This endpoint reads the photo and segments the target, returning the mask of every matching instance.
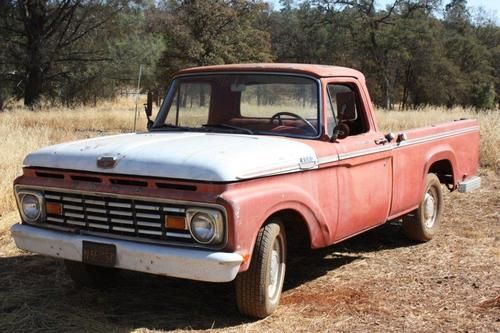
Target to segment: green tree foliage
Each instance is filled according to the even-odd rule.
[[[472,22],[466,0],[454,0],[442,7],[440,1],[395,0],[384,8],[376,8],[374,0],[317,0],[296,3],[292,1],[282,1],[282,9],[270,15],[273,49],[278,61],[315,62],[353,67],[365,72],[372,97],[377,104],[387,108],[397,105],[404,108],[428,104],[445,105],[472,105],[478,108],[491,108],[498,102],[499,76],[498,53],[500,28],[492,21]]]
[[[285,62],[314,63],[352,67],[361,70],[366,76],[371,95],[375,103],[387,108],[398,107],[402,109],[429,104],[474,106],[479,109],[493,108],[500,105],[500,28],[495,20],[481,13],[475,14],[464,0],[394,0],[384,7],[378,7],[376,0],[282,0],[271,5],[263,0],[133,0],[0,0],[0,109],[10,100],[23,99],[27,106],[35,105],[42,96],[49,101],[70,105],[93,102],[114,96],[119,89],[135,87],[139,66],[143,65],[142,87],[159,91],[165,87],[174,72],[184,67],[247,62]]]
[[[0,109],[1,111],[10,98],[18,98],[21,96],[20,91],[15,89],[23,77],[18,73],[18,67],[14,65],[23,54],[21,40],[18,33],[19,25],[15,22],[13,18],[15,15],[13,5],[8,1],[0,1]]]
[[[142,52],[136,46],[139,41],[155,48],[159,47],[161,38],[154,35],[140,36],[145,31],[140,26],[144,24],[144,15],[139,6],[129,2],[90,0],[17,0],[19,1],[2,1],[0,14],[1,50],[2,87],[14,85],[16,93],[20,92],[24,100],[24,104],[31,107],[37,104],[43,94],[49,99],[69,104],[84,102],[103,96],[111,96],[107,92],[115,87],[115,82],[120,80],[133,65],[138,69],[138,62],[144,62],[148,54],[151,58],[149,62],[156,62],[158,53],[153,52],[149,49]]]
[[[487,21],[479,24],[475,30],[475,35],[481,45],[485,48],[485,52],[487,55],[487,60],[490,67],[489,79],[492,79],[488,83],[487,93],[486,93],[483,106],[488,108],[493,107],[496,103],[500,108],[500,29],[493,21]]]
[[[453,100],[454,104],[469,105],[473,105],[479,108],[489,108],[494,107],[495,101],[495,94],[494,87],[496,79],[492,53],[476,34],[483,28],[472,25],[470,14],[466,5],[466,0],[453,0],[446,7],[444,22],[445,31],[444,38],[446,53],[447,58],[456,66],[456,77],[459,79],[456,86],[455,97]]]
[[[97,36],[96,32],[105,31],[114,14],[117,10],[118,5],[112,3],[104,4],[99,1],[91,1],[65,0],[57,1],[35,0],[19,0],[3,2],[5,10],[1,14],[3,23],[0,28],[5,35],[5,46],[13,57],[8,61],[12,69],[21,80],[25,105],[32,106],[39,102],[42,92],[50,90],[50,84],[62,77],[74,74],[61,69],[65,64],[104,61],[106,57],[97,49],[92,48],[91,40]]]
[[[269,30],[272,31],[272,42],[273,52],[279,60],[281,62],[322,63],[331,63],[333,59],[330,51],[334,48],[334,39],[328,28],[325,24],[325,18],[321,17],[321,13],[319,9],[308,2],[304,2],[297,5],[297,7],[292,7],[293,3],[290,1],[285,1],[280,11],[271,13],[268,19],[269,23]]]
[[[270,38],[269,33],[255,26],[256,17],[268,8],[264,3],[244,0],[187,0],[183,1],[168,1],[160,7],[154,19],[163,32],[168,46],[163,53],[160,63],[163,69],[160,80],[180,69],[189,66],[201,66],[213,64],[223,64],[245,62],[263,62],[272,60]]]
[[[47,95],[68,105],[84,103],[94,103],[99,99],[108,98],[114,94],[123,87],[134,87],[136,83],[139,67],[143,66],[141,82],[142,87],[155,88],[156,70],[156,65],[164,47],[164,41],[162,35],[147,33],[145,16],[142,11],[122,10],[115,19],[113,29],[94,39],[94,46],[106,59],[102,61],[92,61],[67,63],[60,69],[68,73],[60,78],[55,86]]]

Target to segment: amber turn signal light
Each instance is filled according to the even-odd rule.
[[[188,229],[186,227],[186,221],[184,217],[175,216],[171,216],[169,215],[165,217],[165,224],[166,228],[171,229],[184,230]]]
[[[52,215],[62,215],[62,205],[58,203],[46,203],[46,213]]]

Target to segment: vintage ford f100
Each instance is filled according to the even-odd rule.
[[[23,175],[15,180],[14,187],[22,222],[12,227],[12,234],[19,248],[65,260],[70,275],[77,284],[96,284],[115,279],[119,268],[201,281],[224,282],[235,280],[236,302],[241,312],[249,316],[264,317],[273,312],[279,303],[284,279],[287,253],[292,246],[306,246],[315,249],[331,245],[399,217],[405,234],[416,241],[428,241],[436,234],[443,208],[442,183],[452,190],[467,192],[480,186],[478,171],[479,130],[478,121],[465,119],[397,133],[380,133],[363,75],[356,70],[330,66],[290,64],[247,64],[214,66],[184,69],[175,75],[154,121],[150,119],[147,132],[110,136],[54,145],[29,154],[25,159]],[[151,102],[148,98],[146,113],[151,116]]]

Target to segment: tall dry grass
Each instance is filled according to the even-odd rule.
[[[32,112],[17,106],[12,110],[0,113],[0,132],[2,136],[0,143],[0,171],[2,175],[0,179],[0,216],[14,209],[15,203],[12,191],[12,182],[21,172],[23,158],[30,152],[47,145],[68,141],[122,132],[129,132],[133,129],[135,107],[133,100],[125,99],[114,102],[103,103],[94,108],[53,108]],[[478,118],[481,124],[481,165],[498,171],[500,166],[500,112],[496,110],[477,113],[473,110],[459,108],[449,109],[429,107],[418,111],[391,111],[377,110],[378,123],[383,131],[394,131],[423,126],[465,117],[472,118]],[[140,131],[145,128],[145,117],[140,109],[137,127]]]
[[[133,101],[129,100],[123,100],[112,103],[104,103],[95,108],[77,108],[73,109],[61,108],[52,108],[44,110],[32,111],[19,107],[0,113],[0,131],[1,135],[0,146],[0,216],[15,208],[15,200],[12,193],[12,182],[22,171],[22,163],[24,158],[28,153],[45,146],[57,143],[122,132],[129,132],[133,129],[135,109]],[[137,129],[144,129],[146,121],[141,109],[137,124]]]
[[[418,110],[402,111],[390,111],[379,109],[376,110],[376,115],[380,130],[387,132],[392,131],[396,131],[426,126],[462,118],[478,119],[480,123],[480,131],[481,135],[480,148],[480,160],[481,166],[492,169],[498,174],[500,170],[500,110],[492,110],[476,112],[474,109],[457,107],[449,109],[442,107],[426,107]]]

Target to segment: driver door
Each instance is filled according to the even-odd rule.
[[[354,79],[334,80],[328,84],[328,91],[334,113],[338,122],[339,116],[344,118],[344,123],[348,126],[347,136],[334,142],[337,147],[339,161],[337,173],[339,200],[339,220],[335,237],[336,241],[344,239],[385,222],[389,212],[392,193],[392,152],[389,144],[382,145],[379,140],[384,135],[377,131],[372,120],[367,117],[368,104],[362,104],[370,98],[360,98],[362,91]]]

